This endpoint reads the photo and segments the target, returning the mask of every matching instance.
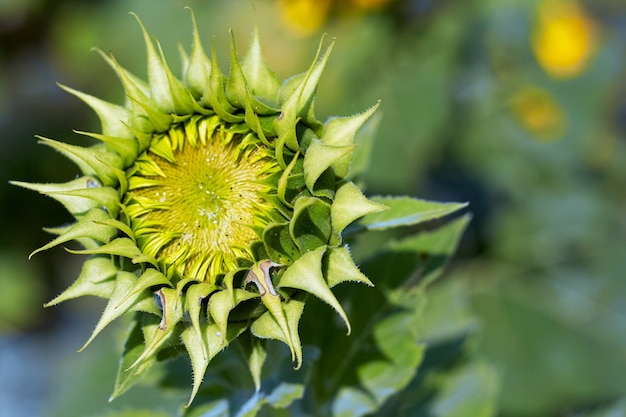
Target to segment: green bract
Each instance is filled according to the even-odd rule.
[[[347,280],[372,285],[355,265],[341,236],[347,226],[364,215],[384,210],[386,206],[369,201],[348,178],[356,133],[377,106],[355,116],[319,122],[313,111],[316,88],[332,47],[317,56],[308,71],[281,84],[263,60],[256,32],[246,57],[240,61],[233,41],[228,76],[221,74],[214,51],[209,59],[204,51],[195,22],[192,52],[183,58],[183,76],[179,79],[171,73],[159,45],[155,45],[142,25],[148,56],[148,83],[124,70],[113,57],[101,54],[121,80],[128,98],[122,107],[63,86],[87,104],[101,117],[102,133],[78,132],[102,142],[88,149],[40,137],[40,141],[65,155],[79,166],[83,176],[63,184],[17,184],[52,197],[62,203],[76,219],[76,223],[50,231],[59,236],[33,253],[71,241],[78,241],[85,249],[70,252],[89,255],[76,282],[47,305],[90,294],[110,300],[88,343],[109,323],[127,313],[136,313],[127,345],[134,348],[124,354],[114,396],[126,391],[156,360],[160,351],[183,344],[189,354],[194,373],[193,400],[210,360],[243,332],[250,332],[254,337],[250,367],[257,386],[265,349],[257,339],[276,339],[288,344],[297,367],[301,365],[302,355],[298,326],[307,293],[315,295],[336,310],[350,331],[349,320],[330,288]]]

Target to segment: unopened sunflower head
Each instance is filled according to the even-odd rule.
[[[341,234],[356,219],[385,208],[368,200],[348,178],[356,132],[377,107],[352,117],[333,118],[323,124],[314,117],[313,106],[317,85],[332,46],[317,56],[308,71],[281,84],[263,60],[256,32],[246,57],[240,61],[233,41],[231,48],[230,71],[227,77],[220,71],[214,50],[209,59],[201,43],[195,21],[191,53],[183,56],[183,77],[173,76],[161,51],[138,20],[145,39],[148,57],[148,82],[142,81],[119,65],[113,57],[101,54],[121,80],[128,100],[122,107],[63,86],[91,107],[101,119],[102,133],[77,132],[101,141],[93,147],[80,147],[40,137],[42,143],[57,150],[79,165],[81,176],[64,184],[16,183],[55,198],[69,210],[77,222],[51,231],[59,236],[35,252],[74,240],[85,248],[69,252],[88,255],[77,281],[47,305],[86,295],[98,296],[110,300],[88,343],[113,320],[127,313],[134,313],[134,327],[126,344],[141,348],[124,357],[114,396],[126,390],[166,349],[183,344],[190,357],[194,373],[193,399],[211,358],[245,331],[255,340],[276,339],[288,344],[297,367],[302,359],[298,326],[307,293],[318,297],[335,309],[350,330],[348,318],[330,288],[341,282],[354,281],[371,284],[353,262]],[[257,387],[261,366],[250,365]]]

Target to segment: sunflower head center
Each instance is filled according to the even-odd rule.
[[[250,245],[260,238],[255,230],[268,224],[268,216],[274,208],[262,198],[268,187],[261,182],[273,168],[275,162],[264,149],[240,134],[235,134],[218,128],[204,138],[201,133],[195,141],[185,140],[176,142],[177,131],[171,132],[155,141],[155,145],[148,149],[130,180],[130,187],[127,210],[140,247],[144,253],[153,256],[168,270],[182,276],[208,280],[235,267],[239,258],[251,258]],[[189,125],[184,130],[189,134]]]

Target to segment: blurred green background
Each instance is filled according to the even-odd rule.
[[[75,279],[82,261],[57,248],[28,260],[28,254],[51,239],[41,228],[72,220],[58,203],[12,185],[7,181],[62,182],[77,175],[73,164],[36,142],[34,134],[85,144],[72,130],[98,130],[98,120],[85,105],[56,86],[56,81],[115,102],[123,101],[123,91],[111,69],[90,48],[112,51],[123,66],[145,78],[145,52],[139,28],[128,12],[133,10],[160,41],[174,71],[178,69],[178,43],[187,47],[192,39],[187,4],[194,8],[205,46],[214,38],[220,62],[227,62],[230,27],[243,54],[255,23],[259,28],[266,58],[281,78],[306,70],[323,32],[337,41],[319,89],[316,107],[319,119],[360,112],[382,99],[381,118],[367,182],[369,194],[404,194],[442,201],[469,201],[474,217],[456,259],[443,281],[455,281],[464,289],[481,326],[480,352],[496,367],[501,381],[499,412],[500,416],[626,416],[626,3],[622,0],[247,0],[99,0],[0,0],[0,357],[0,416],[92,415],[103,408],[114,378],[116,332],[109,332],[83,354],[73,353],[83,342],[103,305],[99,300],[81,300],[44,310],[41,306]],[[115,402],[115,407],[153,400],[140,390]]]

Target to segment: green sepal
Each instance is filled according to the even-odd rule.
[[[302,363],[302,348],[300,338],[298,331],[298,324],[304,308],[304,304],[303,297],[299,297],[295,296],[280,304],[281,310],[283,312],[286,323],[282,325],[276,320],[276,316],[270,311],[265,312],[254,321],[250,326],[251,332],[257,337],[263,339],[275,339],[287,344],[290,349],[293,361],[295,357],[296,364],[295,368],[299,369]],[[287,326],[287,333],[284,331]]]
[[[230,71],[226,88],[226,95],[230,102],[236,107],[244,109],[248,106],[253,110],[255,114],[262,115],[270,115],[279,113],[281,109],[273,108],[255,98],[250,92],[247,81],[238,59],[234,37],[232,30],[230,30],[231,40]]]
[[[221,291],[213,294],[209,300],[208,307],[209,313],[215,324],[222,335],[225,335],[229,324],[228,321],[229,312],[242,302],[254,298],[258,298],[259,294],[241,289],[234,289],[232,292],[228,291]]]
[[[359,282],[367,285],[373,287],[374,285],[359,269],[355,264],[349,250],[348,246],[337,247],[329,248],[324,255],[324,275],[330,288],[332,288],[336,285],[346,281]]]
[[[211,72],[211,63],[206,54],[201,41],[195,16],[192,9],[189,7],[185,7],[190,11],[193,28],[193,37],[191,53],[188,65],[184,74],[184,79],[187,85],[198,97],[202,97],[203,94],[207,94],[207,81],[209,80]]]
[[[358,131],[354,142],[356,146],[352,156],[349,173],[347,177],[358,185],[363,189],[363,179],[370,166],[371,157],[374,150],[374,146],[378,133],[379,126],[383,117],[383,112],[377,112],[368,119],[361,127]]]
[[[119,220],[114,219],[110,218],[100,221],[100,223],[113,227],[125,234],[136,244],[136,239],[134,231],[125,223]]]
[[[315,183],[311,192],[315,197],[319,197],[327,201],[331,201],[334,199],[337,186],[337,179],[333,170],[329,169],[322,173]]]
[[[148,82],[150,89],[150,95],[155,105],[162,113],[169,114],[177,113],[173,95],[170,86],[166,69],[166,65],[156,52],[153,42],[143,24],[136,14],[130,13],[137,21],[140,27],[143,36],[147,54]]]
[[[298,150],[292,158],[288,165],[284,167],[283,171],[280,176],[278,180],[276,188],[277,194],[281,202],[288,207],[294,207],[287,195],[288,184],[294,168],[299,159],[300,154]]]
[[[270,269],[278,265],[269,260],[263,260],[254,264],[250,269],[244,283],[254,282],[261,296],[261,301],[273,318],[274,322],[279,326],[292,354],[292,360],[297,360],[299,368],[301,361],[301,348],[298,343],[294,342],[292,329],[290,328],[288,320],[283,309],[283,303],[280,296],[276,291],[271,280]]]
[[[279,134],[276,130],[277,136],[275,143],[275,155],[281,167],[285,167],[284,158],[284,151],[285,147],[291,151],[296,152],[300,150],[300,145],[298,142],[298,137],[296,131],[296,127],[300,120],[300,118],[296,118],[292,126],[290,127],[285,127]],[[279,120],[283,113],[274,120],[274,129],[276,126],[276,120]]]
[[[129,369],[145,349],[145,343],[143,330],[145,314],[138,313],[133,320],[131,328],[124,344],[124,348],[119,365],[114,387],[114,390],[109,399],[110,402],[127,391],[138,382],[157,361],[156,357],[152,356],[141,363],[139,366]]]
[[[135,87],[131,90],[127,90],[125,87],[125,90],[127,97],[132,90],[137,89],[143,93],[146,97],[150,94],[150,88],[147,82],[141,79],[122,67],[115,58],[112,53],[107,54],[103,51],[98,48],[93,47],[92,50],[97,52],[113,70],[124,85],[122,86],[127,87],[124,83],[124,79],[132,83]]]
[[[147,97],[137,98],[134,96],[129,96],[129,100],[141,108],[145,114],[145,119],[151,123],[150,133],[162,133],[167,131],[170,128],[174,121],[173,116],[161,112],[151,100]],[[139,140],[141,150],[144,150],[149,144],[149,140]],[[134,136],[140,137],[136,131]],[[139,132],[146,133],[145,131],[138,130]],[[147,137],[152,137],[149,133]]]
[[[176,161],[172,144],[168,135],[161,135],[163,136],[158,136],[153,139],[150,145],[149,150],[156,155],[166,160],[172,164]],[[155,165],[159,165],[155,163]]]
[[[316,197],[300,197],[295,201],[293,217],[289,224],[289,229],[290,235],[302,253],[307,251],[329,243],[332,229],[331,226],[331,206],[327,203]]]
[[[37,136],[43,144],[47,145],[58,151],[77,164],[83,173],[87,175],[95,173],[105,186],[116,186],[119,182],[120,176],[125,176],[122,170],[123,164],[122,158],[113,153],[99,150],[92,148],[86,148],[67,144],[39,136]]]
[[[86,188],[63,191],[52,192],[51,195],[55,194],[60,195],[77,197],[90,199],[94,201],[102,208],[106,209],[110,217],[116,218],[120,209],[120,197],[118,192],[115,188],[109,187],[89,187],[91,188]]]
[[[156,267],[157,263],[155,259],[146,255],[144,255],[134,242],[130,238],[120,237],[106,244],[96,248],[83,250],[75,250],[67,249],[70,253],[81,254],[104,254],[115,255],[128,258],[134,263],[146,262],[151,264]]]
[[[138,172],[143,176],[154,176],[165,177],[165,175],[157,163],[145,153],[142,153],[136,160],[133,169]],[[129,186],[131,187],[131,190],[137,188],[132,181],[135,176],[132,176],[130,180]],[[141,179],[142,182],[146,181],[146,178]]]
[[[355,147],[354,145],[343,145],[341,146],[327,145],[318,140],[314,140],[308,148],[304,156],[304,172],[305,184],[310,191],[313,191],[315,183],[322,174],[328,169],[336,164],[343,164],[342,160],[349,159]]]
[[[181,338],[189,354],[191,362],[193,374],[193,386],[191,395],[185,407],[189,407],[197,394],[210,361],[244,331],[247,327],[247,322],[234,322],[229,325],[227,332],[223,334],[216,324],[202,324],[201,337],[190,326],[181,332]],[[203,349],[207,349],[205,354]]]
[[[275,223],[267,226],[263,233],[263,240],[267,254],[272,261],[282,264],[289,265],[299,257],[299,250],[292,238],[289,229],[289,224],[286,223],[282,224]]]
[[[150,96],[150,86],[142,80],[126,70],[117,62],[113,56],[110,57],[99,51],[104,60],[114,69],[124,88],[127,100],[127,107],[131,107],[133,119],[131,125],[133,131],[133,135],[137,137],[137,131],[142,132],[161,132],[167,130],[171,124],[172,120],[171,116],[160,111],[154,101]]]
[[[113,321],[129,311],[134,311],[132,307],[135,307],[143,302],[154,303],[152,294],[145,290],[150,287],[149,279],[138,279],[136,275],[132,273],[124,271],[118,271],[115,281],[115,288],[107,305],[104,310],[102,315],[90,337],[78,351],[84,350],[95,338],[101,331]]]
[[[100,120],[102,128],[102,134],[106,136],[117,137],[132,138],[133,136],[129,127],[131,114],[128,109],[108,102],[101,99],[60,84],[58,84],[60,88],[82,100],[85,103],[96,113]]]
[[[99,202],[93,200],[93,199],[64,194],[63,192],[92,187],[99,187],[100,183],[95,177],[89,176],[84,176],[65,183],[52,183],[48,184],[38,183],[30,183],[18,181],[10,181],[11,184],[41,193],[54,199],[63,205],[69,213],[77,217],[98,206]]]
[[[254,96],[266,98],[276,102],[281,83],[276,76],[266,63],[263,57],[257,26],[255,26],[252,39],[251,44],[241,64],[241,67],[244,74],[251,92]]]
[[[388,208],[382,204],[368,200],[361,192],[359,188],[351,182],[346,182],[337,189],[330,211],[330,216],[334,234],[340,236],[346,227],[354,221],[366,215],[385,211]]]
[[[71,299],[89,295],[109,299],[115,288],[115,280],[113,279],[117,273],[117,268],[113,262],[107,257],[91,257],[84,262],[79,276],[71,285],[59,295],[44,305],[44,307],[49,307]]]
[[[239,64],[233,30],[231,28],[230,33],[231,40],[230,45],[230,70],[226,85],[225,94],[230,103],[235,107],[240,109],[244,109],[249,94],[248,91],[245,77]]]
[[[126,297],[119,300],[119,305],[123,305],[127,302],[127,298],[134,297],[137,293],[146,289],[151,288],[171,285],[170,281],[159,271],[152,268],[148,268],[137,278],[132,291],[129,291]]]
[[[138,155],[139,149],[139,143],[133,138],[113,137],[95,133],[82,131],[74,130],[75,133],[102,141],[116,152],[123,159],[123,167],[126,168],[131,166]]]
[[[178,290],[166,287],[158,289],[156,295],[159,297],[162,309],[162,317],[161,321],[150,338],[146,338],[146,345],[145,349],[142,353],[130,367],[132,368],[138,365],[147,358],[155,355],[168,340],[176,335],[176,326],[183,317],[183,301]]]
[[[90,237],[78,237],[73,240],[85,249],[91,249],[96,248],[102,245],[102,243]],[[74,223],[58,227],[44,227],[43,231],[53,235],[60,236],[62,235],[72,227],[76,224]],[[64,247],[65,251],[69,248]]]
[[[87,214],[72,225],[64,230],[62,234],[45,245],[32,252],[29,256],[29,259],[37,253],[47,250],[57,245],[81,238],[90,238],[102,243],[107,242],[117,234],[117,229],[98,222],[110,218],[109,214],[100,208],[95,208],[90,210]]]
[[[326,250],[325,245],[305,254],[291,265],[283,274],[280,280],[279,288],[290,288],[299,289],[309,293],[319,298],[334,308],[341,317],[346,325],[348,335],[351,331],[350,323],[345,312],[330,289],[328,284],[324,278],[322,271],[322,259]]]
[[[226,273],[223,279],[222,284],[230,294],[233,297],[234,283],[234,279],[237,274],[241,274],[248,271],[249,266],[240,266],[239,268],[233,269]],[[245,260],[249,263],[253,263],[249,260]]]
[[[202,97],[203,104],[209,107],[211,107],[222,120],[229,123],[238,123],[245,119],[243,115],[235,114],[236,110],[228,100],[224,88],[224,77],[219,67],[214,43],[212,49],[211,72],[209,82],[209,94]]]
[[[333,118],[327,121],[324,126],[324,134],[320,139],[322,143],[328,146],[349,146],[354,145],[355,136],[357,132],[365,122],[376,110],[381,102],[378,102],[365,112],[349,117],[341,117]],[[352,154],[344,156],[333,162],[332,167],[336,175],[342,178],[347,176],[349,172],[352,158]]]
[[[220,288],[213,284],[207,283],[199,283],[190,286],[187,290],[186,295],[186,306],[193,328],[196,332],[196,336],[202,341],[201,325],[202,315],[203,317],[202,304],[203,300],[212,293],[219,290]],[[205,357],[206,355],[205,344],[203,341],[202,347]]]
[[[199,110],[193,97],[188,89],[184,87],[180,81],[175,77],[168,66],[160,43],[156,41],[157,46],[160,54],[160,60],[162,63],[168,83],[173,102],[175,114],[186,116],[187,115],[192,114],[197,110]]]
[[[313,109],[314,98],[320,78],[334,44],[333,42],[319,60],[323,39],[322,39],[313,63],[300,83],[282,103],[281,107],[282,111],[281,116],[275,120],[275,130],[279,136],[287,134],[289,130],[294,128],[298,118],[302,119],[303,121],[317,132],[321,126],[314,116]]]
[[[260,117],[255,111],[253,107],[252,100],[248,99],[245,103],[245,125],[257,134],[259,139],[267,148],[271,148],[275,146],[273,142],[270,142],[266,137],[275,135],[273,128],[273,116],[268,116]]]

